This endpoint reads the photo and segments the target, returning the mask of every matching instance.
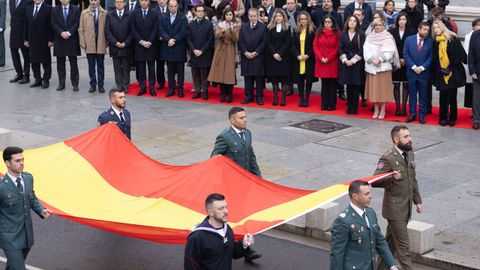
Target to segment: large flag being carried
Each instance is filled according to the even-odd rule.
[[[77,222],[124,235],[162,243],[184,244],[190,230],[205,218],[204,200],[209,193],[221,193],[226,196],[229,207],[229,223],[237,236],[247,233],[258,233],[286,222],[346,194],[348,187],[346,183],[331,186],[318,191],[294,189],[272,183],[249,173],[227,158],[220,156],[188,166],[173,166],[160,163],[150,158],[141,152],[112,124],[107,124],[74,138],[50,146],[25,151],[25,170],[33,174],[35,181],[35,189],[37,197],[56,214]],[[372,181],[379,179],[384,175],[364,179]],[[5,172],[5,165],[1,164],[0,171]]]

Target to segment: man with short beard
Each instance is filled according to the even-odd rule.
[[[382,211],[382,215],[388,222],[386,234],[386,239],[390,249],[397,257],[402,269],[409,270],[413,269],[409,249],[409,241],[407,225],[412,215],[412,203],[416,205],[416,210],[419,214],[423,211],[422,200],[419,191],[415,170],[414,154],[412,150],[412,140],[407,126],[395,126],[391,132],[391,137],[394,145],[380,158],[374,174],[379,174],[389,172],[394,172],[391,176],[372,184],[373,187],[378,187],[385,188]],[[379,270],[388,269],[384,262],[380,258],[377,268]]]
[[[109,91],[109,96],[111,103],[111,107],[100,114],[97,121],[99,126],[112,122],[119,128],[121,132],[125,134],[130,141],[131,139],[131,119],[130,112],[126,108],[125,92],[120,89],[114,88]]]

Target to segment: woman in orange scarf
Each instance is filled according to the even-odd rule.
[[[432,34],[434,42],[432,61],[432,70],[433,84],[440,93],[440,108],[439,123],[443,126],[447,124],[453,127],[457,119],[457,91],[459,87],[463,87],[466,82],[466,75],[464,67],[462,63],[467,63],[467,55],[455,33],[451,32],[441,21],[434,21],[432,25]]]

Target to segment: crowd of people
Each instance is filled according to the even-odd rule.
[[[336,110],[337,95],[347,102],[346,114],[357,114],[360,100],[363,107],[367,106],[366,99],[373,103],[373,119],[386,118],[386,103],[394,100],[396,105],[395,116],[406,116],[406,122],[418,121],[425,124],[425,115],[432,112],[432,85],[439,93],[440,114],[438,121],[443,126],[457,124],[457,89],[466,85],[465,106],[472,107],[473,129],[480,128],[480,96],[476,72],[478,49],[471,45],[467,69],[467,53],[456,33],[457,27],[454,21],[444,15],[448,0],[405,0],[405,9],[397,10],[393,0],[386,0],[382,10],[364,0],[355,0],[345,6],[343,14],[338,11],[341,4],[339,0],[261,0],[156,0],[104,0],[75,1],[59,0],[53,8],[47,0],[10,0],[10,46],[13,63],[17,74],[10,82],[23,84],[30,83],[30,66],[34,77],[31,87],[48,88],[51,75],[51,46],[57,59],[58,91],[65,90],[66,69],[65,65],[67,56],[70,64],[70,77],[74,92],[78,90],[79,76],[77,58],[83,50],[87,57],[91,92],[104,92],[104,57],[108,50],[113,62],[116,88],[128,92],[131,70],[136,70],[135,77],[140,86],[139,96],[148,92],[155,97],[159,89],[167,88],[166,96],[184,97],[185,66],[190,66],[193,82],[193,98],[208,99],[210,85],[219,86],[222,102],[233,102],[233,86],[237,84],[236,69],[240,65],[245,87],[245,99],[241,102],[263,104],[263,92],[267,83],[271,83],[274,95],[273,105],[285,106],[296,84],[300,98],[299,107],[307,107],[313,84],[321,80],[321,110]],[[478,35],[469,34],[465,47],[478,41]],[[480,28],[480,18],[472,22],[473,30]],[[2,36],[6,26],[0,24]],[[424,14],[424,5],[428,8],[428,14]]]

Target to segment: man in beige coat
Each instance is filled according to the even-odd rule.
[[[90,83],[89,93],[95,92],[98,83],[98,89],[100,93],[104,93],[104,58],[106,51],[107,44],[105,34],[105,23],[107,15],[107,11],[102,8],[99,4],[100,0],[89,0],[90,5],[87,9],[83,10],[80,17],[79,32],[79,37],[80,47],[86,52],[88,64]],[[96,67],[98,74],[98,80],[96,74]]]
[[[408,270],[412,270],[412,264],[409,252],[409,240],[407,226],[412,214],[412,204],[416,204],[416,211],[419,213],[423,212],[422,199],[420,195],[416,176],[414,156],[410,134],[407,126],[395,126],[391,132],[391,137],[394,145],[381,157],[374,174],[379,174],[387,172],[395,172],[391,177],[372,184],[375,187],[384,187],[384,194],[382,214],[388,222],[386,237],[389,247],[392,252],[397,258],[401,265],[401,269]],[[388,269],[384,262],[380,259],[377,270]]]

